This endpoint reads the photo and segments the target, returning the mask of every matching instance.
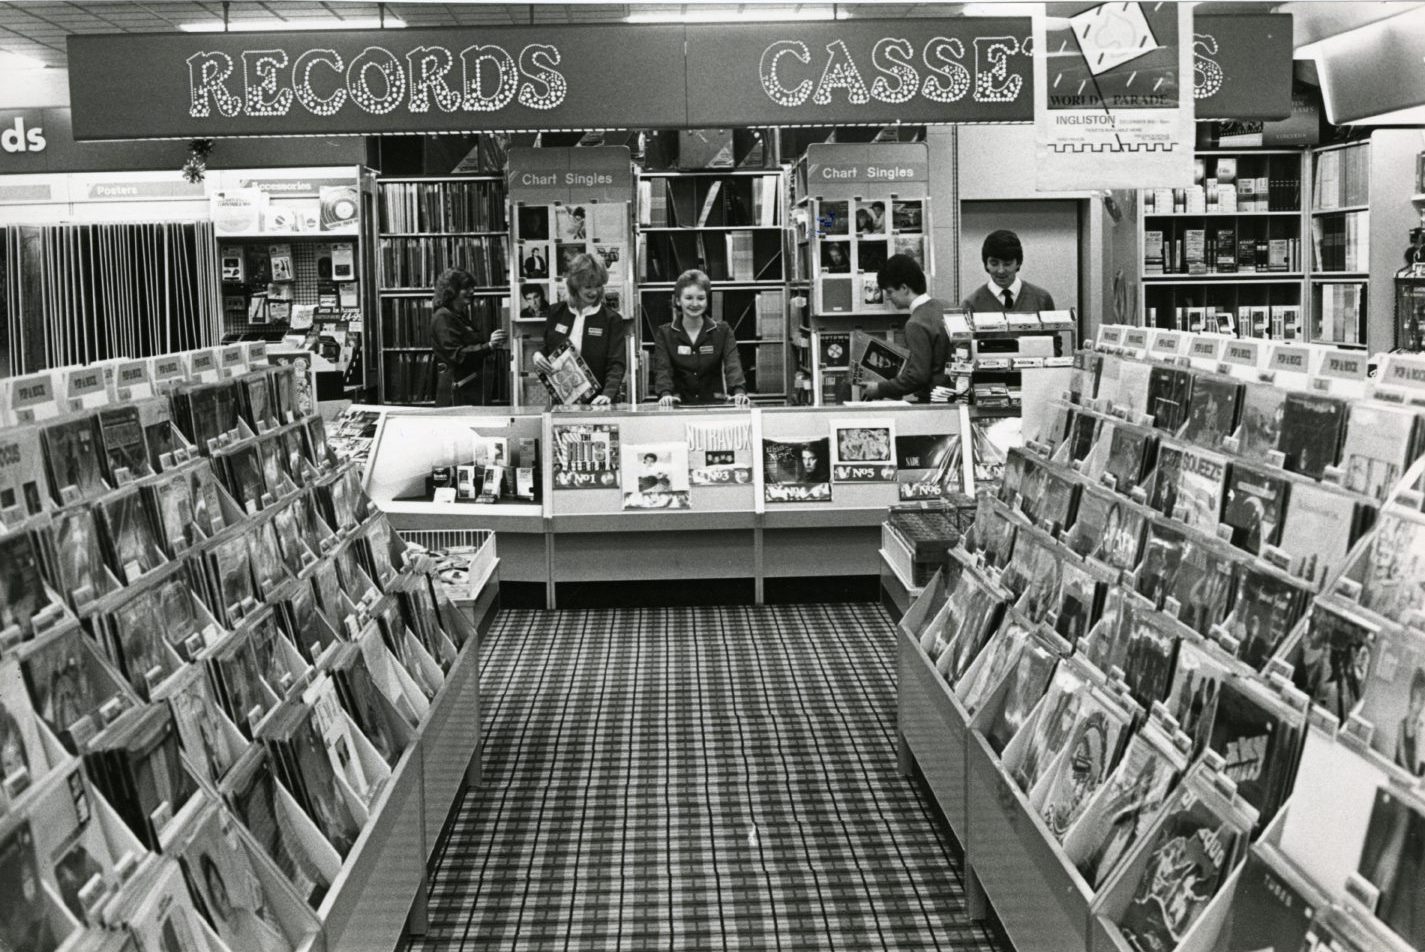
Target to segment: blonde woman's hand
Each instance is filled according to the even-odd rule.
[[[612,405],[612,399],[606,394],[600,394],[592,399],[590,402],[590,406],[597,407],[604,407]]]
[[[661,409],[671,409],[675,407],[677,403],[677,401],[675,397],[671,395],[664,395],[658,399],[658,407]]]
[[[552,374],[554,369],[552,364],[542,352],[535,352],[532,357],[532,362],[536,370],[548,374]]]
[[[732,400],[735,407],[747,407],[751,405],[751,400],[749,395],[744,392],[740,392],[733,395]]]

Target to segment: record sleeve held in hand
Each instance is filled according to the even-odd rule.
[[[537,370],[537,375],[556,403],[567,406],[586,401],[598,395],[601,388],[589,367],[575,348],[566,341],[553,349],[547,358],[553,368],[552,374]]]

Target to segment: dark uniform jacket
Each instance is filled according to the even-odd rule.
[[[675,395],[684,403],[697,404],[716,402],[747,389],[734,334],[726,323],[712,321],[705,317],[697,340],[691,340],[680,319],[658,327],[655,332],[654,371],[654,390],[657,396]]]
[[[949,383],[944,369],[951,356],[951,343],[944,325],[944,304],[936,298],[930,298],[913,309],[904,331],[909,356],[895,379],[879,383],[874,394],[882,398],[893,399],[912,397],[927,403],[933,387]]]
[[[438,390],[444,390],[447,377],[452,391],[448,400],[438,398],[438,402],[449,402],[460,405],[472,405],[480,402],[481,392],[480,375],[491,349],[486,335],[473,326],[466,317],[447,307],[440,307],[432,316],[431,328],[433,344],[432,348],[437,361]]]
[[[623,317],[605,303],[595,312],[586,316],[583,331],[583,340],[573,342],[597,382],[601,384],[601,395],[607,395],[610,399],[618,402],[626,371],[626,329]],[[567,302],[560,302],[551,309],[545,324],[543,353],[547,355],[569,338],[576,316]]]

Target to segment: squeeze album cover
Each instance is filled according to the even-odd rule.
[[[624,509],[687,509],[691,507],[688,459],[688,446],[686,442],[664,442],[666,443],[624,444],[621,448],[621,482]]]

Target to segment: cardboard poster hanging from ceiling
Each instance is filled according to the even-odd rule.
[[[1036,188],[1042,191],[1112,188],[1187,187],[1193,182],[1194,114],[1190,4],[1113,2],[1109,3],[1048,3],[1045,12],[1035,16],[1033,45],[1036,142]]]
[[[1293,20],[1291,14],[1215,15],[1204,13],[1201,7],[1195,9],[1193,24],[1193,53],[1195,116],[1197,120],[1225,119],[1242,120],[1282,120],[1292,115],[1292,90]]]

